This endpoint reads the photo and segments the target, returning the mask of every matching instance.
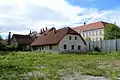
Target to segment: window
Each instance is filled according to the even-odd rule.
[[[79,46],[78,44],[78,50],[82,49],[81,48],[80,44]]]
[[[72,50],[74,50],[74,45],[71,46]]]
[[[88,37],[88,32],[86,32],[86,37]]]
[[[94,41],[94,37],[92,40]]]
[[[83,31],[83,37],[85,37],[85,33]]]
[[[91,36],[91,32],[89,32],[89,36]]]
[[[50,44],[49,49],[52,49],[52,45],[51,46]]]
[[[75,37],[75,40],[77,40],[77,37]]]
[[[96,36],[98,36],[98,32],[96,30]]]
[[[69,36],[69,40],[71,40],[71,36]]]
[[[96,41],[98,41],[98,38],[96,38]]]
[[[65,43],[64,45],[64,49],[67,49],[67,45]]]
[[[94,30],[92,33],[92,36],[94,36]]]
[[[101,29],[99,34],[101,35],[102,34],[102,30]]]

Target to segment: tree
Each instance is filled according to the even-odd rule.
[[[0,34],[0,40],[2,40],[2,36]]]
[[[84,39],[87,41],[91,41],[91,38],[87,37]]]
[[[120,37],[120,29],[117,25],[113,24],[106,24],[104,30],[104,39],[106,40],[115,39],[119,39]]]

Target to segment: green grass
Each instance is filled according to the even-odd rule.
[[[91,56],[90,52],[89,54],[60,54],[50,53],[32,52],[9,52],[9,54],[1,55],[0,56],[0,80],[21,80],[25,79],[32,80],[58,80],[62,77],[60,76],[65,76],[73,74],[94,75],[92,76],[103,76],[108,77],[114,80],[115,80],[115,78],[120,76],[120,56],[119,52],[109,53],[99,53],[99,55],[93,54]]]

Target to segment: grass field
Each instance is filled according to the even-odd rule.
[[[120,53],[115,52],[113,53],[99,53],[102,55],[88,54],[61,54],[49,53],[31,52],[9,52],[9,54],[0,55],[0,80],[37,80],[60,80],[62,76],[66,76],[74,74],[92,75],[95,76],[103,76],[108,77],[114,80],[115,80],[117,79],[115,78],[120,76]]]

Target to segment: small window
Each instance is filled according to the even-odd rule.
[[[69,40],[71,40],[71,36],[69,36]]]
[[[65,43],[64,45],[64,49],[67,49],[67,45]]]
[[[75,40],[77,40],[77,37],[75,37]]]
[[[74,50],[74,45],[71,46],[72,50]]]
[[[92,32],[92,36],[94,36],[94,32]]]
[[[102,30],[101,29],[99,34],[101,35],[102,34]]]
[[[98,32],[96,30],[96,36],[98,36]]]
[[[89,36],[91,36],[91,32],[89,32]]]
[[[96,38],[96,41],[98,41],[98,38]]]
[[[78,44],[78,50],[82,49],[81,48],[80,44],[79,46]]]
[[[52,45],[51,46],[50,44],[49,49],[52,49]]]

